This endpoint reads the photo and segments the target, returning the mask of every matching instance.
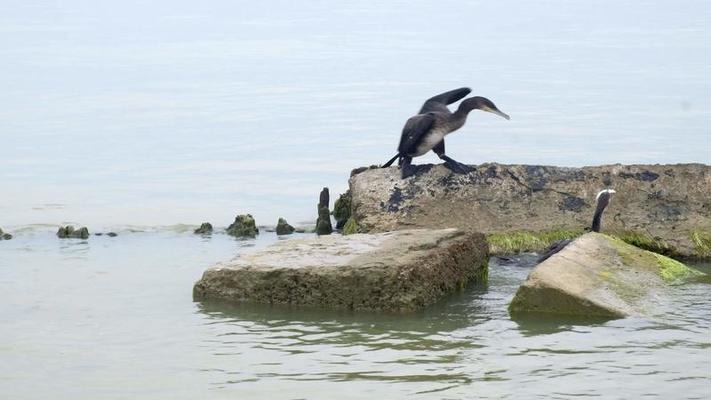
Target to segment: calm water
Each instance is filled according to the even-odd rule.
[[[350,168],[386,161],[393,154],[404,120],[417,110],[426,97],[453,88],[468,85],[512,116],[511,122],[485,113],[475,113],[465,128],[447,140],[448,155],[462,161],[578,165],[624,162],[711,162],[711,2],[681,0],[533,1],[310,1],[123,1],[119,2],[3,0],[0,15],[0,221],[2,227],[73,220],[96,227],[125,224],[152,225],[210,222],[225,224],[239,212],[252,212],[260,224],[275,224],[279,215],[295,221],[314,219],[318,190],[327,185],[336,193],[345,189]],[[421,162],[437,162],[432,155]]]
[[[253,241],[236,241],[225,236],[193,237],[185,225],[207,221],[226,226],[237,213],[251,212],[260,224],[274,224],[279,215],[298,225],[314,220],[318,190],[327,185],[335,195],[345,189],[351,167],[384,162],[392,155],[403,123],[430,95],[465,85],[490,98],[513,119],[509,121],[478,112],[447,144],[448,155],[461,161],[579,165],[624,162],[711,162],[711,3],[699,1],[463,1],[441,2],[406,1],[320,2],[260,1],[24,1],[4,0],[0,6],[0,227],[16,235],[12,241],[0,243],[0,397],[11,399],[226,398],[312,399],[355,398],[448,398],[613,397],[708,398],[711,325],[708,286],[692,285],[675,288],[669,309],[657,317],[581,325],[558,321],[518,323],[508,319],[506,304],[531,267],[526,259],[514,265],[492,265],[490,285],[472,288],[421,313],[407,316],[338,313],[192,303],[191,288],[206,267],[248,248],[258,248],[277,240],[272,233]],[[119,230],[118,238],[93,237],[88,241],[58,241],[53,234],[58,223],[86,224],[93,231]]]
[[[277,239],[267,232],[256,241],[238,241],[221,234],[206,238],[173,231],[135,233],[123,232],[118,238],[94,237],[89,241],[73,240],[59,241],[49,233],[26,234],[3,245],[0,261],[0,291],[3,297],[0,324],[0,390],[7,399],[145,399],[248,398],[252,399],[415,398],[567,398],[571,397],[634,398],[708,398],[711,381],[707,368],[711,358],[711,302],[707,283],[674,287],[673,303],[664,314],[648,319],[630,319],[594,324],[567,323],[562,321],[513,322],[505,309],[516,288],[530,270],[531,256],[507,266],[492,261],[489,285],[475,286],[420,313],[405,315],[315,311],[265,307],[192,303],[190,287],[208,265],[250,248],[259,248]]]

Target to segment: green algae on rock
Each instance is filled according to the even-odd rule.
[[[280,217],[276,226],[276,234],[279,235],[286,235],[294,233],[295,229],[294,227],[289,224],[288,223],[285,219]]]
[[[354,218],[350,217],[346,223],[343,228],[342,234],[344,235],[348,235],[358,233],[358,226],[357,222]]]
[[[695,246],[696,250],[696,255],[700,258],[704,258],[711,257],[711,232],[706,231],[694,230],[690,235],[690,237]]]
[[[550,245],[559,240],[572,239],[578,237],[584,233],[582,229],[578,230],[555,230],[536,232],[520,231],[516,231],[504,233],[491,233],[486,236],[490,246],[490,253],[496,255],[509,255],[524,252],[539,252],[547,249]]]
[[[227,231],[226,229],[227,234],[237,237],[248,238],[253,238],[260,233],[259,232],[254,219],[250,214],[245,214],[236,216],[235,221],[227,227]]]
[[[620,318],[632,315],[648,315],[654,312],[655,304],[663,303],[665,290],[671,284],[680,284],[706,275],[668,257],[635,247],[617,238],[598,233],[587,233],[571,243],[561,251],[537,266],[518,290],[508,308],[512,314],[532,312],[564,314],[588,317]]]
[[[375,234],[336,235],[281,241],[263,250],[241,255],[233,260],[208,269],[194,287],[193,293],[196,300],[220,300],[323,307],[356,310],[413,311],[427,306],[475,281],[485,281],[488,273],[488,247],[482,234],[462,231],[456,229],[426,230],[418,229]]]
[[[76,230],[73,226],[69,225],[68,226],[60,227],[56,234],[59,238],[63,239],[67,238],[88,239],[90,235],[87,227],[82,227]]]
[[[341,194],[334,204],[333,216],[336,221],[336,229],[344,229],[344,227],[349,220],[351,215],[351,201],[350,190],[349,190],[342,194]]]
[[[491,255],[508,255],[526,252],[541,252],[558,240],[573,239],[582,235],[586,231],[561,229],[562,230],[547,230],[535,232],[525,231],[499,232],[487,234]],[[673,257],[684,257],[685,255],[679,253],[673,245],[658,237],[653,237],[648,234],[629,230],[604,232],[629,244],[642,249]],[[703,257],[703,251],[699,250],[699,256]]]

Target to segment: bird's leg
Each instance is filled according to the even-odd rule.
[[[444,139],[432,149],[437,154],[439,158],[443,160],[445,167],[456,173],[462,174],[466,174],[472,171],[472,168],[464,164],[458,162],[450,157],[446,156],[445,152],[445,148]]]
[[[402,159],[402,163],[400,167],[401,169],[401,178],[404,179],[411,176],[415,174],[416,170],[415,166],[411,165],[412,157],[404,155],[403,155]]]

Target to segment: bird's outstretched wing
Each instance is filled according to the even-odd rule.
[[[573,241],[572,239],[565,239],[554,242],[538,259],[537,262],[540,263],[544,261],[560,251]]]
[[[435,96],[427,100],[423,105],[418,114],[424,114],[430,112],[450,112],[446,106],[460,100],[466,96],[471,92],[470,88],[465,87],[453,90]]]
[[[403,129],[398,149],[400,154],[405,155],[413,152],[427,131],[429,131],[435,120],[435,116],[431,113],[427,113],[425,114],[419,114],[408,119]]]

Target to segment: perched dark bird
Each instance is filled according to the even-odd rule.
[[[454,113],[450,112],[447,106],[465,97],[472,91],[468,88],[460,88],[434,96],[425,102],[418,114],[408,119],[403,129],[401,136],[397,154],[382,166],[389,167],[396,159],[401,167],[403,179],[415,173],[415,169],[411,164],[412,158],[420,156],[432,150],[445,162],[445,166],[456,173],[467,173],[471,171],[469,167],[454,160],[445,154],[444,136],[455,131],[463,126],[470,111],[477,109],[493,113],[507,119],[511,119],[508,115],[502,112],[489,100],[483,97],[472,97],[463,101]]]
[[[593,217],[591,231],[596,232],[600,232],[601,228],[601,219],[603,211],[608,205],[613,195],[617,192],[612,189],[604,189],[598,193],[596,198],[597,204],[595,212]],[[570,239],[564,239],[554,243],[538,258],[538,263],[544,261],[553,255],[561,251],[566,246],[574,240]]]

